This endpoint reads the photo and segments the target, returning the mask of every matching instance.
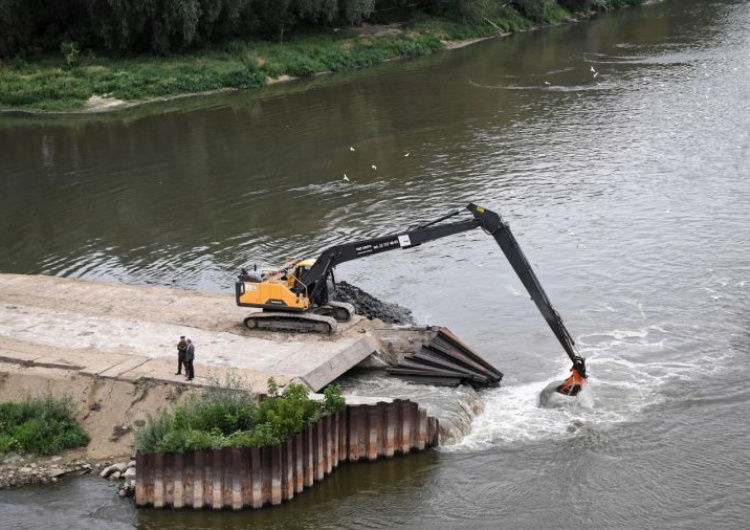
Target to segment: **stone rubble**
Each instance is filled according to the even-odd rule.
[[[355,306],[357,314],[362,315],[371,320],[378,319],[388,324],[399,325],[413,325],[415,322],[411,310],[394,303],[383,302],[368,293],[357,287],[344,281],[337,282],[336,300],[349,303]]]
[[[127,462],[122,462],[114,463],[104,468],[100,473],[100,477],[107,479],[110,483],[117,484],[118,494],[121,497],[133,497],[135,490],[136,469],[135,471],[136,463],[134,459]]]
[[[65,476],[79,476],[98,471],[100,477],[117,486],[118,496],[123,497],[133,497],[135,489],[135,460],[114,463],[110,462],[92,463],[82,459],[75,459],[65,463],[62,456],[43,457],[38,455],[30,456],[25,456],[14,453],[8,453],[0,458],[0,490],[29,485],[55,483]]]

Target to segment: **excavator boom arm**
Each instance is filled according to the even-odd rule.
[[[405,232],[351,243],[336,245],[323,251],[314,264],[301,280],[302,285],[309,286],[321,285],[320,280],[326,277],[330,270],[342,263],[361,258],[400,248],[410,248],[429,241],[471,230],[480,226],[476,218],[453,223],[441,224],[433,224],[435,221]],[[315,297],[315,287],[313,287],[313,301]],[[457,215],[457,211],[448,216]]]
[[[324,279],[335,266],[345,262],[400,248],[410,248],[423,243],[467,231],[480,227],[493,236],[544,318],[573,363],[573,370],[581,378],[586,379],[585,360],[578,354],[574,342],[557,311],[553,307],[531,266],[508,226],[498,214],[472,203],[467,206],[474,218],[448,223],[442,222],[459,213],[454,211],[438,219],[402,233],[355,242],[336,245],[325,250],[301,280],[302,285],[312,288],[310,298],[315,302],[325,282]],[[575,394],[581,389],[579,384]]]
[[[476,218],[481,220],[483,228],[494,238],[546,321],[582,377],[586,377],[584,359],[578,354],[573,340],[564,324],[560,315],[554,308],[551,303],[526,257],[512,233],[507,223],[503,221],[500,215],[471,203],[468,208]]]

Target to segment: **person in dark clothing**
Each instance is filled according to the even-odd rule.
[[[174,374],[179,376],[182,372],[182,368],[184,365],[187,374],[187,367],[185,363],[185,358],[188,347],[188,343],[186,340],[185,336],[181,336],[179,341],[177,345],[178,355],[178,371]]]
[[[195,356],[195,348],[191,340],[187,338],[187,347],[185,357],[186,379],[191,381],[194,377],[194,368],[193,364]]]

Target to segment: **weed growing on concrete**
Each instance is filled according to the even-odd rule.
[[[144,378],[138,378],[134,383],[133,395],[133,399],[130,406],[144,399],[148,392],[148,381]]]

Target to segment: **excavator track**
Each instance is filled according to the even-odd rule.
[[[333,334],[337,328],[337,324],[336,319],[328,316],[304,313],[264,312],[255,314],[245,318],[244,323],[247,328],[252,330],[281,331],[311,333]]]
[[[328,305],[331,309],[331,313],[328,314],[337,320],[337,321],[342,322],[346,322],[350,320],[354,316],[356,311],[353,305],[345,302],[333,301],[329,301]]]

